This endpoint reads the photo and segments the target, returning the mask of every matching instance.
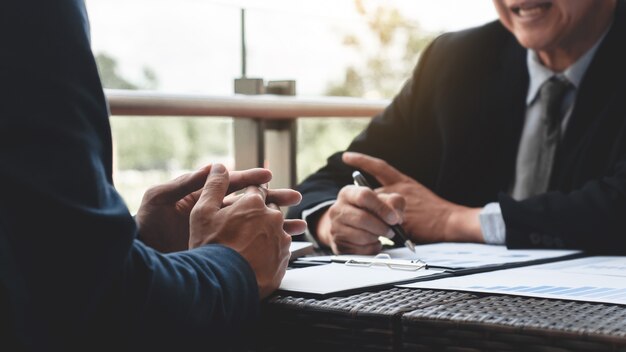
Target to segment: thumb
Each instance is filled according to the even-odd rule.
[[[216,211],[220,209],[224,198],[228,189],[229,183],[229,176],[225,168],[222,164],[214,164],[211,168],[210,172],[207,178],[199,198],[198,203],[206,207],[215,209]]]
[[[175,179],[160,186],[160,192],[159,196],[166,202],[175,202],[200,189],[205,182],[209,172],[210,166],[206,166],[195,172],[183,175]]]

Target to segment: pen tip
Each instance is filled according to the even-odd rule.
[[[410,249],[411,251],[415,253],[416,252],[415,245],[409,240],[408,239],[405,243],[406,247]]]

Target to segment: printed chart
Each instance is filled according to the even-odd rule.
[[[626,304],[626,257],[589,257],[547,264],[484,273],[410,284],[400,286],[416,288],[453,290],[505,294],[536,297],[622,304]]]

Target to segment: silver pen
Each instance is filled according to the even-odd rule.
[[[389,225],[389,226],[396,236],[398,236],[404,241],[404,245],[411,251],[415,253],[415,246],[413,242],[409,239],[407,234],[405,233],[403,229],[399,224]],[[358,171],[353,171],[352,175],[355,185],[360,186],[371,188],[365,177]]]

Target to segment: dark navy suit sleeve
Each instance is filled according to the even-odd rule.
[[[1,333],[5,345],[9,340],[28,350],[122,350],[133,347],[143,350],[177,348],[226,350],[243,340],[236,336],[246,331],[258,311],[258,291],[254,274],[246,261],[233,250],[220,246],[206,246],[192,251],[163,255],[135,240],[137,231],[136,224],[112,184],[111,138],[106,104],[90,48],[87,17],[82,0],[22,0],[0,2],[0,233],[0,308],[10,327]]]

